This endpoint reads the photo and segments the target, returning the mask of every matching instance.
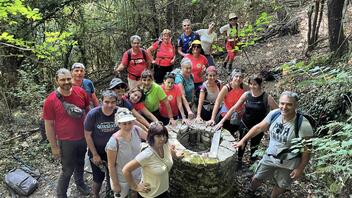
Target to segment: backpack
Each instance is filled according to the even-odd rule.
[[[206,100],[208,92],[206,87],[205,86],[203,90],[205,94],[204,100],[204,104],[211,104]],[[220,91],[222,91],[220,89],[221,85],[221,81],[220,80],[216,80],[216,84]]]
[[[18,168],[10,171],[5,175],[5,177],[4,181],[9,188],[20,195],[25,196],[27,196],[33,193],[34,191],[38,186],[38,181],[28,173],[21,169],[22,168]]]
[[[137,59],[133,59],[131,58],[132,52],[132,51],[130,48],[127,52],[128,58],[128,64],[129,64],[131,60],[135,60]],[[147,62],[147,55],[145,50],[143,49],[141,49],[143,56],[144,61]]]
[[[176,76],[174,77],[179,76],[181,77],[183,87],[185,88],[185,81],[180,68],[177,68],[173,70],[170,72]],[[194,79],[192,74],[191,73],[190,77],[192,80],[193,82]]]
[[[315,119],[311,116],[307,114],[305,114],[299,111],[297,111],[297,113],[295,121],[295,126],[294,124],[295,130],[295,137],[298,138],[299,136],[299,130],[302,124],[303,118],[306,118],[310,124],[314,132],[316,128],[316,123]],[[272,116],[270,120],[270,125],[278,118],[281,113],[280,111],[276,111]]]

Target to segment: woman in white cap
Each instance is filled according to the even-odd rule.
[[[115,123],[119,126],[120,130],[113,134],[105,147],[107,154],[109,174],[110,174],[110,180],[111,188],[115,193],[116,197],[127,197],[129,190],[128,184],[122,172],[122,168],[130,161],[134,159],[141,151],[141,139],[146,140],[147,133],[139,127],[133,124],[136,119],[128,109],[119,107],[115,115]],[[132,174],[134,179],[138,181],[141,179],[141,174],[140,169],[136,169]]]

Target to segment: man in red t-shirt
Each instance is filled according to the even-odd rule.
[[[71,117],[66,111],[62,101],[58,98],[61,96],[63,101],[75,105],[86,112],[89,112],[89,98],[85,91],[80,87],[76,86],[72,86],[72,77],[69,70],[62,68],[56,72],[56,81],[58,88],[47,96],[43,108],[43,118],[45,122],[45,128],[47,137],[50,143],[53,156],[57,159],[61,159],[62,170],[58,180],[58,183],[56,192],[58,197],[67,197],[66,194],[70,179],[73,173],[77,189],[87,196],[90,192],[89,187],[85,184],[83,179],[84,163],[84,158],[87,148],[84,136],[84,130],[83,123],[85,115],[83,115],[79,118]]]
[[[121,63],[120,64],[115,66],[115,72],[118,74],[122,71],[127,67],[128,77],[128,83],[129,89],[132,89],[137,86],[140,82],[141,74],[144,70],[149,68],[151,63],[151,59],[147,52],[144,49],[140,48],[141,38],[137,35],[135,35],[130,38],[132,48],[124,52]]]

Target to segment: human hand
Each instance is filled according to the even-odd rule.
[[[189,125],[190,124],[190,120],[186,118],[183,118],[182,121],[183,124]]]
[[[97,154],[95,155],[93,155],[92,161],[94,164],[98,166],[99,165],[102,163],[101,157]]]
[[[193,119],[194,117],[194,113],[192,111],[188,111],[188,119]]]
[[[173,126],[177,125],[176,124],[176,121],[172,118],[169,120],[169,124]]]
[[[245,141],[244,143],[241,139],[240,141],[233,144],[234,148],[238,149],[239,148],[244,149],[245,147]]]
[[[175,62],[175,59],[174,58],[169,62],[172,64],[176,63]]]
[[[199,116],[197,116],[195,120],[198,124],[199,123],[203,122],[203,119]]]
[[[137,185],[136,186],[134,189],[131,189],[138,192],[142,192],[147,193],[151,190],[150,185],[149,183],[141,183]]]
[[[215,122],[214,120],[210,120],[206,122],[206,125],[208,126],[212,126],[216,123]]]
[[[60,152],[60,148],[57,146],[52,146],[51,149],[54,159],[56,159],[57,160],[61,158]]]
[[[302,175],[303,173],[303,169],[299,168],[295,168],[290,174],[291,179],[295,180],[299,179]]]
[[[154,60],[152,60],[152,64],[155,64],[157,62]]]
[[[118,182],[116,183],[112,182],[111,184],[111,188],[114,192],[119,193],[121,192],[121,188]]]
[[[222,128],[223,125],[220,121],[216,126],[215,124],[214,131],[216,131]]]

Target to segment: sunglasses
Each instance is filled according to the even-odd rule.
[[[196,48],[200,49],[202,47],[199,45],[195,45],[193,46],[192,47],[192,48]]]
[[[188,24],[187,25],[183,25],[183,27],[187,27],[191,25]]]

